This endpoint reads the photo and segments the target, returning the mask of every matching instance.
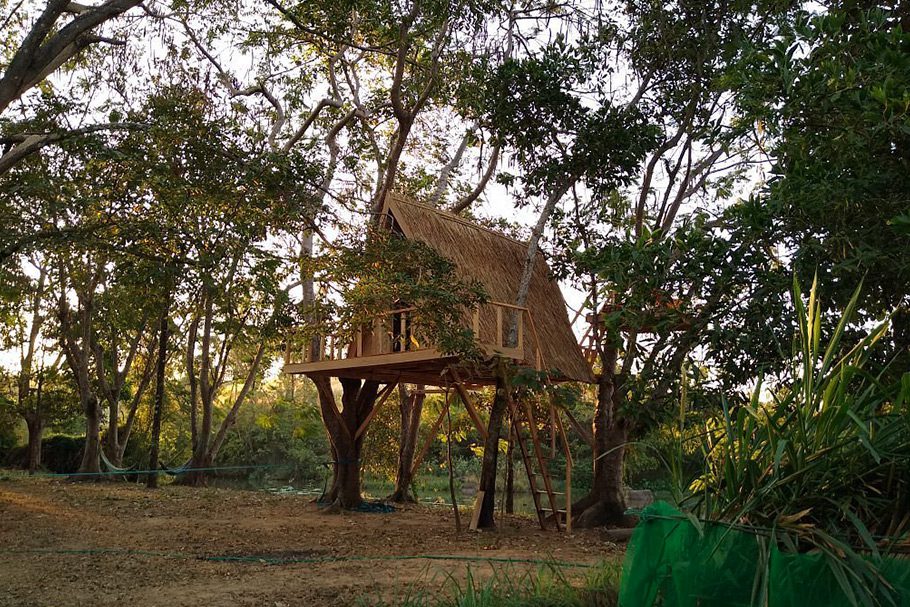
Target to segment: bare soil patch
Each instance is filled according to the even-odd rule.
[[[590,532],[567,534],[539,530],[533,520],[509,516],[496,532],[455,534],[452,511],[418,505],[387,514],[365,513],[323,514],[308,497],[224,489],[166,486],[156,491],[124,483],[72,483],[54,480],[0,480],[0,607],[82,605],[153,606],[251,606],[288,607],[330,601],[335,605],[393,603],[410,592],[440,592],[451,577],[462,578],[468,570],[480,578],[497,568],[536,570],[540,565],[467,559],[540,559],[589,564],[620,556],[619,548]],[[567,576],[582,576],[586,570],[566,568]],[[458,557],[450,560],[415,558],[426,556]]]

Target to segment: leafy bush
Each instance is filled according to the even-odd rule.
[[[324,464],[332,459],[318,409],[311,403],[301,403],[278,398],[271,402],[250,402],[246,408],[241,410],[237,423],[224,442],[218,457],[217,466],[264,466],[249,473],[240,471],[249,476],[279,478],[300,483],[321,482],[324,475]]]
[[[880,325],[844,354],[840,340],[855,311],[860,290],[855,292],[826,348],[821,345],[821,308],[816,299],[815,284],[805,308],[798,285],[794,284],[794,299],[799,319],[799,346],[792,361],[793,384],[774,395],[772,403],[761,403],[762,381],[758,382],[751,404],[730,412],[726,407],[722,418],[707,426],[701,442],[705,464],[702,473],[688,488],[682,505],[701,517],[757,528],[768,535],[769,541],[792,551],[816,550],[826,557],[844,592],[855,603],[874,603],[874,588],[880,580],[877,568],[893,541],[907,537],[910,525],[910,451],[910,374],[905,374],[897,385],[885,385],[865,368],[872,346],[887,332],[887,322]]]
[[[76,437],[64,435],[56,435],[44,439],[42,446],[42,456],[41,461],[42,467],[50,472],[63,474],[75,472],[80,464],[84,442],[84,437]],[[4,467],[26,468],[28,464],[27,445],[21,445],[8,450],[0,463]]]

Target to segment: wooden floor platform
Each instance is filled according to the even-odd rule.
[[[399,382],[437,386],[443,386],[455,383],[479,385],[495,385],[496,380],[492,364],[472,365],[460,362],[457,357],[441,355],[435,348],[410,352],[402,352],[371,356],[300,363],[289,363],[284,365],[283,372],[289,374],[302,374],[312,376],[327,376],[379,381],[384,382]]]

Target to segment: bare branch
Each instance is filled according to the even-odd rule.
[[[436,187],[430,201],[432,205],[437,206],[448,187],[449,177],[451,173],[460,163],[472,135],[472,129],[469,129],[464,135],[455,153],[451,159],[442,169],[438,178]]]
[[[500,145],[496,144],[493,148],[487,169],[476,187],[466,196],[460,200],[452,207],[451,211],[456,214],[460,213],[469,207],[480,195],[485,189],[488,183],[494,174],[497,168],[500,152]]]
[[[341,108],[343,104],[341,100],[336,98],[324,98],[315,106],[307,118],[301,126],[284,145],[282,149],[285,152],[289,151],[305,134],[318,117],[321,111],[327,107],[333,107],[337,109]]]

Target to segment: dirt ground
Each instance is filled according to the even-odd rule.
[[[493,568],[537,570],[540,565],[483,561],[389,558],[427,555],[503,559],[542,559],[591,564],[621,556],[618,548],[594,532],[560,533],[540,530],[534,521],[510,516],[495,532],[455,534],[451,510],[417,505],[389,513],[321,514],[309,497],[212,488],[196,489],[168,485],[154,492],[135,485],[112,483],[75,483],[43,479],[0,480],[0,606],[116,605],[121,606],[253,606],[286,607],[313,605],[328,599],[334,605],[394,603],[410,592],[442,592],[451,582],[449,576],[462,578],[469,569],[477,577],[489,575]],[[583,576],[584,569],[565,568],[568,576]]]

